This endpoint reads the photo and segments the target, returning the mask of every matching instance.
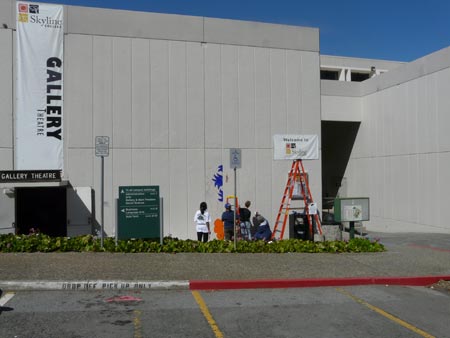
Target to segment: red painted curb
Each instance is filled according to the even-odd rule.
[[[278,288],[320,287],[337,286],[373,285],[394,285],[417,286],[425,286],[433,284],[441,280],[450,280],[450,275],[442,276],[426,276],[404,277],[361,277],[339,278],[321,278],[299,279],[267,280],[193,280],[189,281],[189,286],[190,290],[213,290],[236,289]]]

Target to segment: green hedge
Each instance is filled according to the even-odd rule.
[[[384,246],[377,241],[360,238],[356,238],[349,241],[334,241],[316,242],[293,239],[267,243],[263,241],[238,241],[235,250],[233,242],[227,241],[213,240],[206,243],[190,240],[182,240],[165,237],[162,246],[158,240],[147,240],[139,239],[121,240],[116,244],[114,238],[105,238],[102,249],[100,239],[91,235],[76,237],[51,237],[42,234],[24,235],[9,235],[0,235],[0,252],[111,252],[134,253],[229,253],[237,252],[242,253],[332,253],[355,252],[380,252],[385,251]]]

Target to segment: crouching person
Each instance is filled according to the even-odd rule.
[[[259,224],[256,230],[254,237],[255,240],[259,240],[270,241],[272,236],[272,232],[270,228],[269,222],[261,215],[258,214],[255,218],[256,222],[255,223]]]

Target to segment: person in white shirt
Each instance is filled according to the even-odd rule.
[[[209,213],[207,210],[207,206],[206,202],[201,202],[200,205],[200,209],[196,212],[194,217],[194,221],[196,224],[197,237],[198,241],[200,241],[207,242],[210,233],[210,228],[211,218]]]

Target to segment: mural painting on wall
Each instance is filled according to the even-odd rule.
[[[218,200],[219,202],[223,202],[223,192],[222,188],[223,184],[223,165],[219,165],[217,171],[214,175],[212,179],[213,183],[214,181],[214,185],[218,190]]]

